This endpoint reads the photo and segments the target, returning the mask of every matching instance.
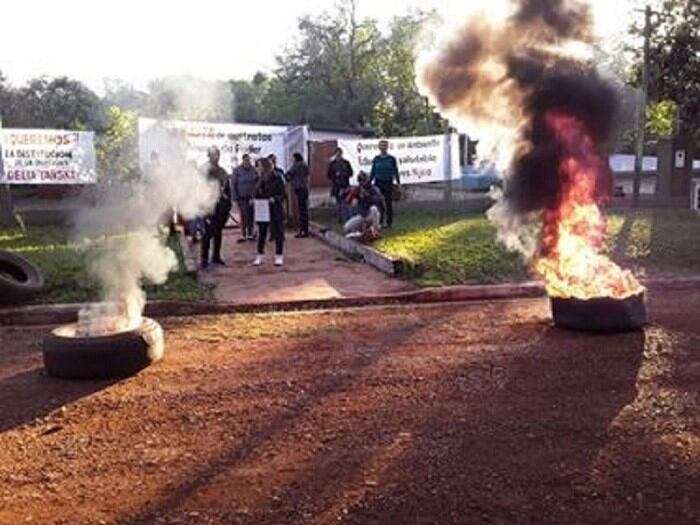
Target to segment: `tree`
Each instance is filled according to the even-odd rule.
[[[127,180],[135,178],[139,175],[137,113],[132,111],[126,111],[114,105],[107,109],[106,127],[103,132],[99,135],[96,148],[96,152],[99,172],[111,178],[116,177],[123,180]]]
[[[270,120],[271,116],[267,101],[267,96],[270,89],[270,79],[263,73],[259,72],[254,75],[252,81],[242,80],[234,80],[230,81],[231,88],[233,99],[233,112],[234,120],[241,122],[265,122]]]
[[[681,134],[696,135],[700,129],[700,6],[697,0],[664,0],[659,3],[656,27],[651,36],[650,47],[650,61],[651,65],[649,99],[652,106],[649,112],[663,128],[665,115],[665,124],[668,125],[668,118],[677,115],[677,129]],[[639,83],[641,58],[637,54],[637,68],[633,75],[633,82]],[[640,27],[633,27],[633,34],[640,34]]]
[[[426,13],[418,12],[395,17],[391,22],[389,32],[383,43],[383,49],[379,58],[379,67],[381,71],[382,100],[375,106],[372,117],[372,124],[382,135],[416,135],[438,133],[444,130],[443,119],[419,92],[416,82],[415,64],[417,57],[417,49],[426,30],[431,26],[436,26],[440,20],[435,11]]]
[[[104,92],[103,101],[106,108],[110,109],[114,106],[117,106],[123,110],[132,111],[140,113],[145,113],[149,110],[150,97],[148,93],[134,88],[133,86],[119,79],[104,79]]]
[[[91,129],[101,129],[104,123],[104,112],[100,98],[81,82],[64,77],[52,79],[41,77],[29,81],[25,86],[10,91],[9,100],[2,109],[2,115],[5,126],[23,128]]]
[[[317,18],[306,16],[299,21],[300,40],[278,59],[277,82],[272,85],[270,95],[289,102],[288,107],[299,112],[294,120],[301,122],[313,122],[343,124],[353,126],[369,124],[374,106],[381,100],[381,81],[378,62],[382,47],[382,36],[374,20],[358,20],[356,0],[346,0],[331,14],[325,13]]]

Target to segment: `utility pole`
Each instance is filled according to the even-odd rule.
[[[646,111],[647,107],[650,78],[650,42],[652,30],[652,9],[648,4],[644,11],[645,16],[644,33],[644,41],[641,94],[638,98],[637,117],[637,126],[635,156],[634,176],[633,187],[633,199],[635,207],[639,206],[644,153],[646,124]]]

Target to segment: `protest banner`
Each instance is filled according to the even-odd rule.
[[[0,173],[0,184],[91,184],[97,181],[94,141],[94,133],[62,130],[48,130],[8,129],[1,130],[2,142],[2,159],[3,169]]]
[[[185,150],[185,161],[201,167],[207,160],[207,150],[212,146],[217,146],[221,153],[220,165],[229,173],[239,164],[243,154],[248,153],[253,159],[275,153],[280,168],[286,169],[291,160],[287,158],[285,146],[287,126],[271,126],[230,123],[214,123],[187,121],[161,121],[153,119],[140,118],[138,123],[139,133],[139,155],[141,166],[146,168],[151,160],[151,155],[162,155],[167,142],[172,143],[172,139],[180,140]]]
[[[395,156],[399,165],[401,184],[417,184],[421,183],[443,181],[451,177],[455,178],[459,177],[460,168],[459,161],[459,143],[457,134],[418,137],[390,138],[386,139],[389,144],[389,154]],[[345,158],[350,162],[356,175],[360,170],[370,174],[373,158],[379,154],[378,144],[380,139],[347,139],[338,141],[339,147],[343,149]]]

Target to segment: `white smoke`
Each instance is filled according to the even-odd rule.
[[[97,205],[81,212],[75,220],[75,234],[89,249],[87,253],[89,271],[100,283],[103,301],[119,304],[127,301],[131,305],[137,304],[139,313],[145,304],[144,283],[161,284],[166,282],[170,273],[177,268],[178,261],[176,255],[166,244],[166,227],[175,210],[184,221],[209,214],[214,207],[219,195],[218,185],[207,180],[195,165],[186,161],[186,146],[183,140],[161,126],[157,126],[149,142],[154,147],[150,165],[145,166],[142,177],[134,181],[124,182],[112,181],[101,189]]]

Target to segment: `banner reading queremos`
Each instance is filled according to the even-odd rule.
[[[401,184],[416,184],[430,182],[444,181],[449,177],[458,178],[460,170],[459,153],[459,142],[457,134],[399,138],[388,138],[389,148],[389,154],[395,156],[399,165]],[[370,174],[373,158],[379,154],[378,144],[380,139],[338,140],[339,147],[343,149],[345,158],[350,162],[356,175],[360,170]]]
[[[285,149],[285,137],[289,128],[285,126],[270,126],[228,123],[213,123],[189,121],[161,121],[153,119],[140,118],[138,123],[139,133],[139,151],[141,167],[146,167],[151,161],[151,155],[164,155],[163,149],[173,148],[173,141],[180,141],[185,150],[185,160],[198,166],[207,161],[207,149],[212,146],[218,147],[221,153],[220,165],[228,172],[238,165],[243,154],[248,153],[254,158],[275,154],[280,168],[287,169],[288,160]]]
[[[91,184],[97,181],[94,141],[94,133],[62,130],[50,130],[8,129],[1,130],[2,136],[2,158],[3,170],[0,174],[0,183],[5,184]]]

